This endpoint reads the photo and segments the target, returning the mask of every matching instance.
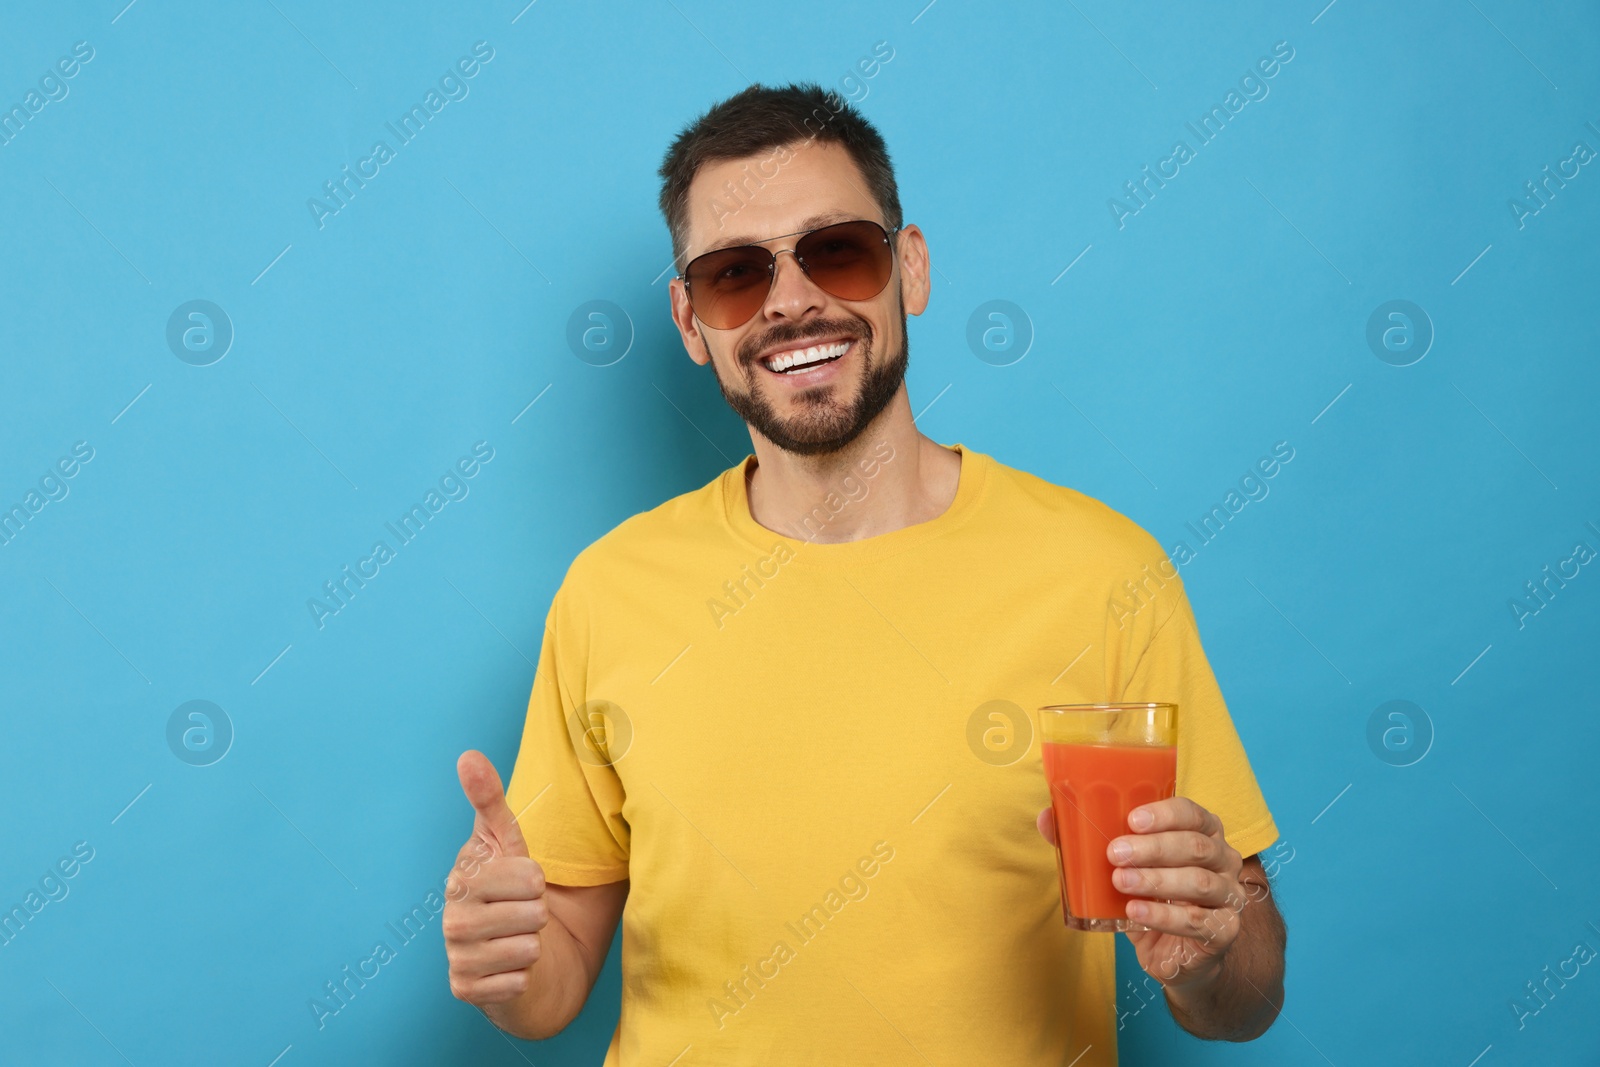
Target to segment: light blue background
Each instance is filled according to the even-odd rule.
[[[882,39],[895,55],[856,96],[891,145],[907,219],[923,226],[938,273],[929,311],[911,324],[910,394],[923,431],[1104,499],[1170,545],[1280,440],[1296,457],[1183,571],[1213,664],[1283,836],[1277,893],[1290,928],[1286,1011],[1266,1037],[1244,1047],[1194,1042],[1157,1005],[1127,1018],[1125,1063],[1584,1063],[1600,1043],[1600,972],[1590,965],[1520,1029],[1509,1002],[1583,940],[1598,950],[1595,654],[1600,567],[1590,564],[1520,629],[1507,603],[1581,541],[1600,549],[1594,427],[1600,166],[1591,163],[1520,229],[1507,202],[1581,140],[1600,150],[1600,20],[1591,4],[1348,1],[1194,9],[1154,3],[770,5],[689,2],[326,5],[113,0],[12,6],[0,19],[0,102],[9,109],[80,39],[96,55],[0,152],[5,254],[0,262],[0,503],[9,508],[79,439],[95,456],[0,554],[5,739],[0,745],[0,907],[12,908],[78,840],[95,856],[0,954],[0,1059],[7,1063],[597,1063],[617,1016],[617,950],[579,1022],[543,1046],[510,1041],[448,992],[437,919],[320,1031],[307,1004],[442,881],[472,822],[453,769],[460,750],[481,747],[509,777],[549,599],[573,554],[625,517],[704,483],[748,451],[748,437],[670,328],[656,166],[681,126],[749,81],[839,80]],[[480,439],[496,450],[469,490],[320,631],[305,604]],[[468,88],[320,230],[305,204],[481,39],[496,51]],[[1295,58],[1122,229],[1106,205],[1281,40]],[[1395,368],[1366,346],[1367,316],[1392,298],[1420,304],[1437,333],[1424,360]],[[237,332],[225,359],[196,368],[166,347],[168,315],[193,298],[219,303]],[[636,334],[626,359],[596,368],[567,347],[568,315],[597,298],[625,308]],[[236,734],[220,763],[190,767],[165,742],[173,709],[196,698],[222,706]],[[1023,307],[1035,335],[1026,359],[997,368],[967,348],[968,316],[994,298]],[[1368,717],[1395,698],[1424,709],[1434,740],[1420,763],[1392,767],[1367,742]],[[1139,975],[1120,937],[1122,978]]]

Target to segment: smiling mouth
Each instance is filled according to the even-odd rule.
[[[842,358],[856,344],[853,338],[812,345],[808,348],[787,350],[759,360],[760,364],[773,373],[788,375],[797,375]]]

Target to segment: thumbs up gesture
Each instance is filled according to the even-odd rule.
[[[499,776],[486,755],[470,749],[458,759],[458,773],[463,791],[475,812],[472,835],[459,852],[455,866],[447,879],[442,931],[448,957],[451,992],[460,999],[481,1007],[514,1000],[529,988],[531,967],[541,956],[541,933],[550,918],[543,870],[530,856],[519,825],[507,803]]]

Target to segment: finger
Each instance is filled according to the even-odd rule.
[[[1192,830],[1175,830],[1160,833],[1118,837],[1109,842],[1106,849],[1107,858],[1115,865],[1129,867],[1174,867],[1197,866],[1219,871],[1227,870],[1226,843]]]
[[[1053,846],[1058,844],[1052,809],[1048,807],[1040,812],[1036,820],[1036,825],[1040,834]]]
[[[480,941],[472,944],[457,946],[450,956],[452,977],[470,981],[497,974],[522,970],[532,965],[540,958],[542,947],[540,934],[524,934]]]
[[[476,813],[475,832],[487,833],[506,854],[527,857],[529,853],[519,825],[506,800],[499,775],[487,757],[475,750],[467,750],[458,760],[458,773],[463,791]]]
[[[1210,835],[1221,837],[1223,830],[1220,818],[1191,799],[1183,796],[1175,796],[1135,807],[1129,812],[1128,827],[1138,833],[1155,833],[1170,830],[1193,830]],[[1151,822],[1147,826],[1141,821],[1147,814]]]
[[[458,999],[477,1005],[504,1003],[517,998],[527,989],[530,977],[526,969],[477,978],[452,975],[450,983],[452,994]]]
[[[1211,909],[1196,905],[1145,900],[1129,901],[1126,912],[1129,918],[1153,930],[1197,940],[1214,953],[1226,948],[1236,939],[1240,922],[1238,913],[1229,908]]]
[[[547,903],[543,898],[534,900],[482,902],[476,900],[471,906],[454,909],[446,915],[442,927],[442,934],[448,944],[461,945],[498,938],[539,932],[547,926],[550,918]]]
[[[545,896],[546,884],[542,869],[537,862],[527,857],[503,856],[478,865],[476,869],[468,872],[452,872],[450,878],[456,880],[450,900],[483,902],[536,900]]]
[[[1197,867],[1153,867],[1149,868],[1118,868],[1113,871],[1113,884],[1119,890],[1129,895],[1197,905],[1210,909],[1229,907],[1242,903],[1237,883],[1213,871]]]

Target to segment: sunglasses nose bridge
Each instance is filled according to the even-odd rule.
[[[799,270],[806,285],[826,294],[811,276],[805,260],[795,248],[785,248],[773,253],[770,268],[768,288],[763,300],[763,305],[772,300],[779,287],[779,256],[785,253],[791,254],[795,265]]]

